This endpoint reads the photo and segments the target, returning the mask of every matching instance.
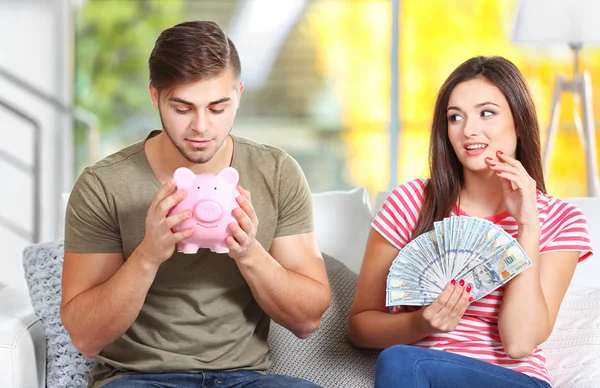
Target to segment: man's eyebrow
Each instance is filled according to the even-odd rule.
[[[185,105],[187,105],[191,107],[195,107],[195,105],[191,102],[187,101],[177,97],[173,97],[169,99],[171,101],[181,103]]]
[[[195,105],[191,102],[182,99],[177,97],[173,97],[168,100],[179,103],[184,104],[191,107],[195,107]],[[216,105],[222,103],[227,102],[232,99],[229,97],[223,97],[223,98],[213,101],[209,102],[208,106]]]
[[[226,102],[227,102],[232,98],[228,97],[224,97],[218,100],[213,101],[208,104],[209,106],[214,105],[220,104]]]

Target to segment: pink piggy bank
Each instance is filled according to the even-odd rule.
[[[208,173],[196,174],[188,168],[179,168],[175,171],[174,176],[178,190],[186,190],[188,194],[186,198],[170,210],[171,215],[189,209],[193,212],[191,217],[172,228],[175,232],[191,228],[195,228],[195,233],[177,244],[177,251],[187,254],[196,254],[199,248],[210,248],[211,251],[219,253],[228,253],[229,249],[225,241],[226,237],[231,235],[227,228],[229,223],[238,221],[232,215],[233,209],[239,207],[236,198],[239,194],[237,187],[239,176],[237,170],[231,167],[227,167],[217,174]]]

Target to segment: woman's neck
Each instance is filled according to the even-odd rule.
[[[482,173],[465,172],[464,177],[463,184],[459,193],[458,203],[461,209],[470,216],[474,216],[483,218],[492,216],[501,213],[506,210],[502,185],[500,178],[492,171],[480,172]]]

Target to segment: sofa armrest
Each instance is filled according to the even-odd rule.
[[[15,388],[35,387],[44,388],[46,377],[46,344],[44,328],[41,321],[35,314],[31,305],[27,289],[7,288],[0,290],[0,387]]]

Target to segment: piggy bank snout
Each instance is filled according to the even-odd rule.
[[[199,202],[195,209],[195,215],[200,221],[207,222],[214,222],[221,218],[223,214],[223,209],[221,205],[217,202],[212,200],[207,200]]]

